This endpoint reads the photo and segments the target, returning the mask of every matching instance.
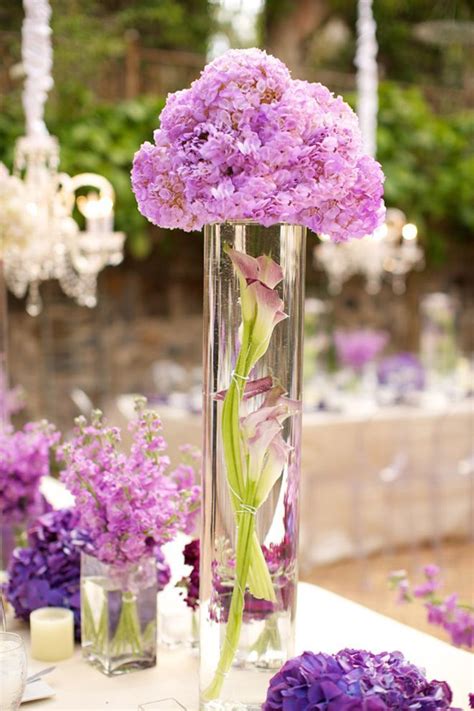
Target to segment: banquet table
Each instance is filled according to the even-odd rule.
[[[406,626],[321,588],[307,584],[300,584],[298,598],[297,631],[297,652],[307,650],[333,652],[345,647],[364,648],[372,651],[399,650],[412,662],[426,669],[429,678],[448,681],[454,692],[454,704],[463,709],[468,709],[468,693],[474,689],[474,655],[451,646],[426,634]],[[158,648],[158,663],[155,668],[109,679],[82,661],[78,648],[73,658],[58,663],[55,671],[45,678],[55,691],[56,696],[31,704],[31,710],[84,711],[136,711],[139,704],[173,697],[189,711],[197,711],[198,658],[194,651],[181,649],[173,650]],[[49,665],[30,659],[29,674],[37,671]],[[15,622],[14,627],[23,635],[29,648],[29,634],[26,627]]]
[[[388,551],[399,546],[413,546],[423,543],[437,544],[445,537],[464,539],[474,536],[474,411],[472,398],[462,401],[430,400],[421,406],[366,407],[361,402],[344,412],[305,412],[303,416],[301,463],[301,501],[300,566],[306,571],[317,565],[355,556],[359,558],[377,551]],[[158,410],[162,419],[171,461],[177,461],[180,446],[186,442],[201,447],[202,417],[180,408],[160,405]],[[110,421],[125,428],[126,420],[134,416],[134,395],[123,395],[105,409]]]

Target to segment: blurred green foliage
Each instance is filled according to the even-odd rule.
[[[387,205],[396,206],[405,211],[409,220],[418,223],[420,236],[424,242],[430,261],[439,261],[443,256],[450,241],[468,239],[474,231],[474,111],[466,111],[450,116],[436,115],[416,88],[403,89],[394,84],[381,84],[379,96],[378,158],[381,162],[386,175],[385,194]]]
[[[463,72],[468,70],[472,57],[467,47],[463,48],[459,43],[441,47],[435,43],[422,42],[416,35],[415,28],[418,23],[443,21],[468,22],[474,19],[474,0],[377,0],[373,2],[373,15],[377,23],[378,61],[384,76],[393,81],[438,83],[440,75],[444,82],[452,86],[462,84]],[[323,28],[326,23],[336,20],[342,21],[349,31],[349,38],[330,58],[315,65],[352,73],[356,46],[357,0],[319,0]],[[264,44],[267,33],[293,10],[298,3],[304,7],[304,0],[265,0],[260,21],[261,40]],[[312,50],[320,41],[320,34],[307,37],[306,46],[300,49],[305,57],[304,64],[312,66],[314,58]]]
[[[405,211],[409,220],[418,223],[420,235],[432,261],[441,259],[449,241],[467,239],[474,229],[474,111],[448,116],[437,116],[417,89],[405,89],[389,83],[381,85],[378,139],[378,156],[387,177],[385,185],[386,202]],[[138,212],[130,186],[129,172],[133,155],[143,141],[150,140],[165,100],[148,98],[112,104],[96,103],[85,104],[75,113],[69,115],[50,106],[47,121],[50,131],[59,138],[61,149],[61,169],[71,174],[87,171],[99,172],[109,178],[117,192],[116,225],[128,235],[127,248],[136,257],[145,257],[152,245],[153,229]],[[0,159],[11,168],[14,140],[22,133],[23,121],[18,104],[12,104],[0,116]]]
[[[138,32],[141,47],[150,47],[172,50],[181,50],[205,54],[212,29],[213,10],[207,0],[118,0],[50,0],[52,11],[51,19],[54,56],[53,71],[55,86],[48,100],[48,104],[56,104],[59,110],[69,114],[81,111],[82,104],[88,104],[96,91],[101,72],[110,60],[114,62],[124,57],[132,30]],[[22,4],[19,0],[0,3],[1,46],[8,57],[20,62],[21,25],[24,17]],[[5,100],[16,101],[15,95],[8,97],[0,97],[0,111]]]

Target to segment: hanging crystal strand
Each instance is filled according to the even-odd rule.
[[[378,100],[378,80],[377,55],[378,48],[376,38],[376,25],[372,10],[372,0],[359,0],[358,5],[357,36],[357,48],[355,60],[357,71],[356,77],[357,91],[357,110],[365,151],[372,156],[376,156],[376,143]]]

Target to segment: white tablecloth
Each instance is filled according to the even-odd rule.
[[[453,689],[455,706],[468,709],[468,693],[474,690],[474,656],[320,588],[302,583],[299,589],[297,624],[297,652],[307,650],[333,652],[345,647],[364,648],[372,651],[399,650],[412,662],[425,668],[430,678],[447,680]],[[73,658],[57,664],[57,669],[45,679],[56,691],[55,697],[34,703],[30,709],[65,711],[136,711],[139,704],[173,696],[190,711],[197,711],[198,659],[189,651],[159,649],[159,660],[156,668],[109,679],[83,662],[78,648]],[[30,674],[49,665],[31,660]],[[19,629],[29,644],[28,630],[24,627]]]
[[[473,493],[474,457],[473,443],[474,421],[473,400],[453,403],[433,403],[428,407],[395,406],[375,409],[363,408],[345,413],[305,413],[303,417],[302,451],[300,561],[303,571],[315,565],[404,545],[411,546],[425,542],[437,543],[444,537],[466,538],[473,535],[474,507]],[[163,406],[159,408],[172,462],[178,457],[179,446],[186,442],[201,447],[201,417],[176,408]],[[106,409],[109,419],[124,427],[126,418],[133,416],[133,396],[122,396],[116,405]]]

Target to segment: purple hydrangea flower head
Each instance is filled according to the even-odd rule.
[[[161,115],[161,127],[154,132],[154,143],[145,142],[136,154],[132,171],[132,184],[140,210],[150,221],[163,227],[197,230],[205,224],[227,220],[251,219],[266,225],[282,222],[303,224],[316,232],[329,234],[336,242],[371,233],[384,219],[383,176],[379,163],[363,153],[361,137],[356,116],[347,104],[322,85],[293,80],[283,62],[258,49],[230,50],[210,63],[190,88],[170,95]]]
[[[405,711],[410,708],[431,711],[442,709],[451,709],[452,693],[446,682],[428,681],[420,669],[406,661],[400,652],[374,654],[363,650],[344,649],[334,655],[308,652],[287,662],[271,680],[265,701],[262,707],[263,711],[371,711],[384,711],[390,709]]]
[[[41,479],[50,473],[50,457],[51,449],[59,442],[60,435],[53,426],[45,422],[27,423],[21,430],[9,431],[0,435],[0,514],[3,525],[12,525],[24,523],[45,511],[47,507],[45,500],[39,490]]]
[[[387,332],[368,329],[362,329],[351,331],[336,330],[334,334],[334,341],[338,358],[341,364],[352,368],[357,371],[361,370],[368,363],[374,360],[387,344],[389,338]]]
[[[394,388],[401,395],[414,390],[422,390],[425,385],[425,371],[421,362],[415,355],[407,352],[403,352],[383,359],[379,364],[377,370],[377,374],[378,380],[381,385],[388,385]]]
[[[28,622],[30,611],[45,606],[56,606],[70,608],[74,613],[76,638],[80,637],[80,552],[87,548],[88,540],[86,534],[77,528],[78,513],[71,509],[55,510],[40,516],[28,531],[28,543],[26,548],[18,548],[14,551],[9,567],[9,579],[6,590],[7,599],[14,608],[16,616]]]

